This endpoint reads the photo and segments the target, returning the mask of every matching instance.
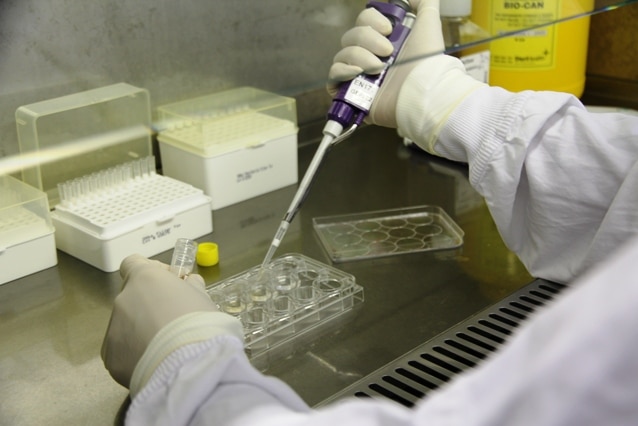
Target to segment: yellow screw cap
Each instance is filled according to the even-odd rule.
[[[196,256],[197,265],[205,267],[212,266],[216,265],[219,261],[218,245],[214,243],[210,242],[206,242],[198,244],[198,250]]]

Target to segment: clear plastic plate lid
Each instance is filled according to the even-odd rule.
[[[462,245],[464,232],[439,206],[424,206],[411,207],[336,216],[313,218],[313,226],[325,250],[334,262],[381,257],[409,253],[456,248]]]

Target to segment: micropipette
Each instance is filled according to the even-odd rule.
[[[379,74],[373,76],[362,74],[350,81],[340,85],[338,91],[333,100],[327,115],[328,120],[323,130],[323,137],[311,162],[274,237],[261,266],[263,268],[269,264],[287,231],[290,224],[299,210],[309,191],[312,182],[322,161],[330,147],[344,140],[354,132],[362,123],[369,112],[377,92],[386,75],[388,69],[395,61],[401,48],[409,33],[415,17],[410,11],[408,0],[390,0],[389,4],[372,0],[365,6],[375,8],[389,19],[394,27],[388,38],[394,47],[392,54],[384,60],[386,66]]]

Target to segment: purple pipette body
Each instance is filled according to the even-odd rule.
[[[411,17],[406,25],[406,17],[409,4],[404,0],[395,0],[388,3],[377,1],[369,1],[366,7],[371,7],[376,9],[390,20],[393,24],[393,32],[387,37],[394,47],[393,53],[388,57],[383,59],[387,66],[377,75],[367,75],[361,74],[351,81],[342,83],[339,87],[338,93],[334,97],[327,115],[328,120],[334,120],[346,128],[353,124],[359,126],[370,111],[370,107],[378,89],[381,85],[389,67],[394,63],[399,52],[410,31]]]

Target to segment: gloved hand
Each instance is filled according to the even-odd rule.
[[[124,281],[123,291],[116,297],[111,318],[103,344],[101,353],[105,366],[115,380],[126,387],[130,387],[131,378],[135,368],[151,341],[161,329],[173,321],[189,313],[217,311],[217,307],[205,291],[205,283],[201,276],[193,274],[182,280],[169,271],[169,266],[157,261],[147,259],[140,255],[133,255],[125,258],[121,265],[120,273]]]
[[[483,85],[466,74],[464,66],[458,59],[443,54],[444,46],[439,9],[439,0],[410,0],[410,4],[417,17],[409,35],[403,46],[395,64],[389,70],[372,106],[367,122],[387,127],[398,127],[402,134],[416,142],[429,152],[434,153],[434,145],[441,127],[451,112],[470,92]],[[355,27],[346,32],[342,39],[343,49],[337,53],[329,72],[328,92],[334,97],[339,83],[350,80],[360,73],[376,74],[383,70],[383,64],[378,57],[388,56],[394,47],[386,38],[392,30],[390,21],[374,8],[367,8],[358,15]],[[418,86],[405,89],[408,78],[415,80],[412,84]],[[401,117],[405,111],[411,112],[410,117]],[[418,75],[414,76],[413,71],[419,67]]]

